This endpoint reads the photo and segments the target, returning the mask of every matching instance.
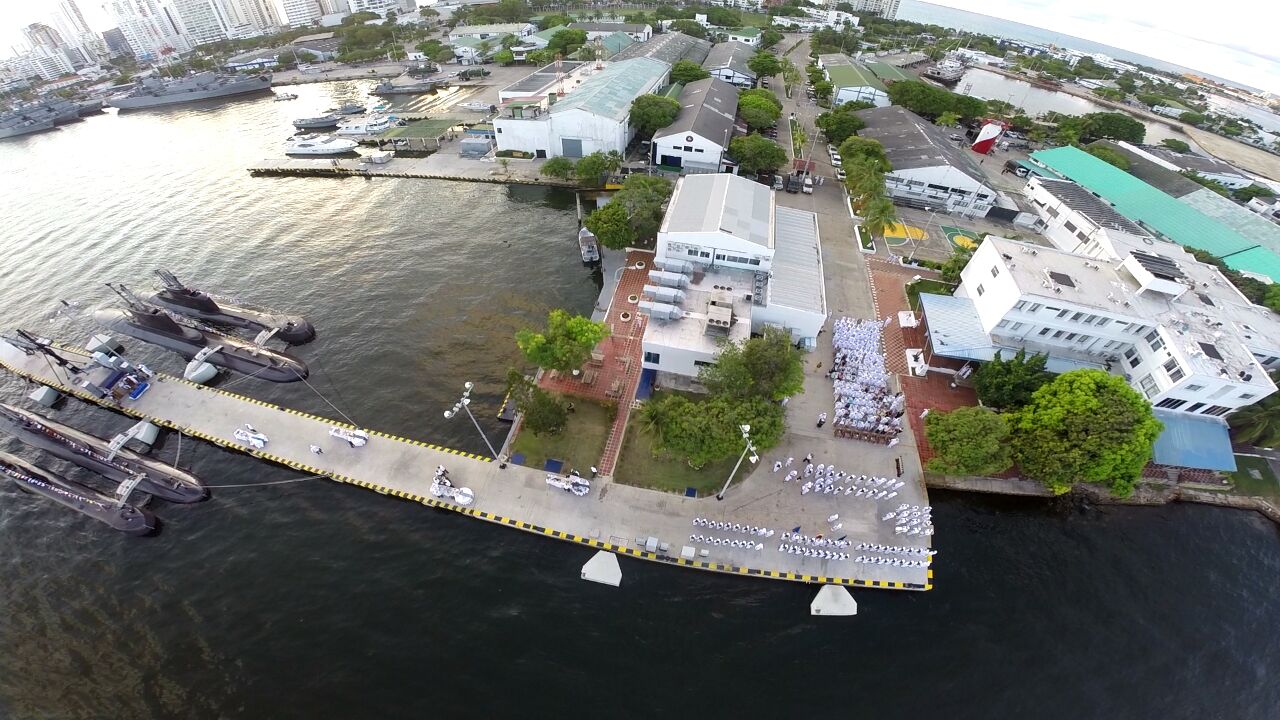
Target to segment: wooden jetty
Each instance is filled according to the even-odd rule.
[[[698,553],[688,542],[694,516],[723,518],[728,503],[717,503],[713,498],[693,499],[594,479],[589,496],[579,497],[548,485],[546,472],[510,464],[504,468],[490,458],[365,428],[370,439],[363,447],[352,447],[329,436],[330,428],[358,429],[348,424],[159,373],[149,379],[149,388],[136,399],[101,397],[78,385],[76,376],[38,352],[30,355],[0,340],[0,366],[20,376],[100,406],[275,463],[412,502],[592,548],[671,565],[757,578],[887,589],[930,590],[932,570],[825,560],[776,552],[776,536],[764,550],[716,547]],[[468,507],[432,496],[430,490],[437,465],[446,467],[454,486],[471,488],[475,501]],[[764,507],[751,513],[745,506],[734,511],[734,520],[784,530]],[[58,345],[59,354],[76,367],[98,369],[87,350]],[[237,440],[233,433],[247,424],[269,440],[264,448],[255,448]],[[311,444],[322,446],[323,454],[312,453]]]

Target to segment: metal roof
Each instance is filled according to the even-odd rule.
[[[1148,158],[1135,152],[1131,149],[1112,141],[1100,140],[1090,144],[1090,147],[1100,146],[1108,148],[1123,155],[1130,163],[1127,172],[1159,190],[1178,198],[1205,188],[1202,185],[1175,171],[1160,165]]]
[[[1101,226],[1139,236],[1150,235],[1145,230],[1118,212],[1109,204],[1079,185],[1070,181],[1041,178],[1037,181],[1048,193],[1067,206]]]
[[[705,60],[712,46],[710,42],[677,32],[668,32],[653,37],[647,41],[629,46],[621,51],[613,60],[620,60],[645,57],[654,59],[672,65],[684,58],[700,64]]]
[[[739,28],[729,29],[724,32],[729,35],[745,37],[756,37],[760,35],[762,31],[758,28],[754,27],[741,27]]]
[[[773,204],[772,190],[768,187],[745,178],[729,174],[686,175],[678,180],[661,227],[661,232],[725,232],[737,238],[769,248],[774,246],[772,218]]]
[[[629,33],[633,32],[638,33],[645,32],[646,29],[651,29],[651,26],[645,24],[625,23],[574,22],[569,25],[570,28],[583,30],[589,32],[620,32]]]
[[[548,42],[553,38],[555,34],[563,30],[569,29],[568,26],[562,25],[558,25],[535,33],[530,37],[536,37]]]
[[[1206,215],[1232,228],[1264,248],[1280,255],[1280,227],[1261,216],[1207,188],[1203,188],[1181,197],[1180,201],[1189,205]]]
[[[827,311],[825,295],[819,234],[816,215],[810,212],[779,206],[775,208],[775,250],[772,263],[772,275],[768,284],[768,303],[825,315]]]
[[[826,68],[826,73],[829,80],[835,88],[872,87],[882,91],[886,90],[883,84],[868,68],[856,63],[851,63],[847,65],[831,65]]]
[[[672,135],[694,133],[727,149],[728,140],[732,135],[738,100],[738,93],[735,87],[717,78],[706,78],[687,84],[679,95],[681,110],[671,125],[655,133],[655,139]]]
[[[562,61],[559,68],[554,64],[549,64],[538,69],[514,83],[502,89],[502,93],[534,94],[554,84],[561,74],[567,76],[585,63],[580,62]]]
[[[616,32],[599,39],[599,41],[604,47],[606,51],[606,57],[611,58],[626,48],[636,43],[632,37],[624,32]]]
[[[610,63],[605,69],[589,77],[575,90],[551,107],[551,113],[556,114],[575,109],[619,121],[625,120],[629,114],[632,100],[656,88],[667,76],[669,68],[666,64],[649,58],[636,58],[629,60]]]
[[[1236,230],[1190,205],[1162,192],[1131,175],[1075,147],[1067,146],[1033,153],[1032,159],[1075,181],[1110,202],[1122,213],[1180,244],[1206,251],[1223,258],[1232,268],[1265,274],[1280,282],[1280,254],[1261,246],[1257,239],[1246,237]]]
[[[867,127],[859,132],[859,136],[874,139],[884,146],[887,158],[895,170],[900,170],[948,165],[958,170],[985,187],[990,188],[985,176],[977,167],[970,152],[949,139],[947,132],[920,117],[898,106],[890,106],[859,111],[854,113],[866,122]]]
[[[1168,148],[1153,146],[1142,146],[1142,150],[1156,156],[1185,170],[1189,170],[1201,173],[1213,173],[1227,175],[1234,175],[1244,178],[1248,178],[1243,171],[1217,158],[1207,157],[1189,153],[1177,153]]]
[[[1165,427],[1154,443],[1153,461],[1157,464],[1220,471],[1235,471],[1236,467],[1227,424],[1221,419],[1194,414],[1156,409],[1152,413]]]
[[[869,61],[864,64],[876,77],[882,81],[893,82],[905,80],[913,80],[917,78],[906,72],[895,66],[880,62],[873,62]]]
[[[702,65],[703,69],[712,70],[726,68],[752,79],[756,78],[756,74],[749,68],[748,63],[755,53],[754,49],[744,43],[736,41],[717,43],[710,50]]]

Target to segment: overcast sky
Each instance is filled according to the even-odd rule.
[[[1280,31],[1280,3],[1275,0],[1220,0],[1213,2],[1182,0],[925,0],[937,4],[1003,18],[1100,42],[1201,70],[1280,94],[1280,44],[1276,36]],[[56,4],[54,0],[0,0],[0,56],[8,56],[10,47],[21,43],[20,27],[48,16]],[[99,0],[77,0],[88,23],[98,31],[111,27]]]
[[[1274,0],[1220,0],[1213,2],[1182,0],[924,0],[931,3],[1003,18],[1099,42],[1197,69],[1280,94],[1280,4]]]

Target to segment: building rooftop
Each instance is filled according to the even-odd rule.
[[[568,26],[562,25],[558,25],[535,33],[530,37],[535,37],[548,42],[553,38],[555,34],[563,30],[569,29]]]
[[[1190,170],[1201,173],[1210,173],[1248,177],[1241,170],[1217,158],[1207,157],[1190,153],[1177,153],[1168,148],[1156,146],[1142,146],[1142,150],[1156,156],[1185,170]]]
[[[710,70],[724,68],[730,69],[737,73],[754,79],[757,75],[749,69],[748,63],[755,53],[754,49],[744,43],[736,41],[717,43],[710,50],[702,65],[704,69]]]
[[[292,42],[292,44],[298,44],[316,41],[321,41],[333,39],[337,36],[335,32],[327,32],[301,36],[296,38]]]
[[[866,68],[877,78],[883,82],[894,82],[906,80],[916,80],[915,76],[908,73],[896,66],[881,62],[869,61],[865,63]]]
[[[513,94],[522,95],[542,95],[543,91],[551,89],[562,75],[567,76],[586,63],[570,61],[561,61],[559,70],[555,64],[550,64],[538,69],[514,83],[502,89],[502,94],[507,95]]]
[[[1216,219],[1078,148],[1066,146],[1033,153],[1032,159],[1085,187],[1109,202],[1125,215],[1177,243],[1204,250],[1224,259],[1228,266],[1238,270],[1262,273],[1280,282],[1280,255],[1269,249],[1258,248],[1256,252],[1244,253],[1259,244]]]
[[[1280,257],[1280,227],[1258,214],[1207,188],[1202,188],[1178,199],[1184,203],[1225,225],[1252,240],[1262,248],[1271,251]]]
[[[739,176],[728,174],[686,175],[678,180],[661,227],[660,232],[723,232],[770,249],[774,248],[773,200],[771,188]]]
[[[460,26],[454,27],[449,33],[451,36],[469,34],[487,34],[491,35],[506,34],[518,35],[530,24],[521,22],[522,23],[509,23],[480,25]]]
[[[700,65],[706,58],[712,46],[710,42],[677,32],[667,32],[653,37],[647,41],[630,45],[613,58],[615,61],[636,58],[651,58],[665,63],[670,66],[683,59],[688,59]]]
[[[768,289],[768,304],[782,306],[822,314],[827,312],[821,255],[821,248],[816,214],[809,212],[780,206],[775,208],[775,249]]]
[[[265,60],[275,60],[281,52],[277,49],[268,48],[249,51],[235,55],[227,59],[223,64],[232,65]]]
[[[1099,145],[1113,150],[1124,156],[1130,162],[1128,172],[1148,184],[1176,198],[1205,189],[1202,185],[1176,171],[1163,166],[1138,153],[1127,143],[1119,143],[1107,140],[1099,140],[1089,146]]]
[[[752,302],[746,299],[753,288],[754,273],[741,270],[728,270],[713,266],[702,272],[695,273],[689,286],[683,289],[685,297],[678,307],[684,312],[680,318],[665,320],[650,316],[644,331],[645,341],[714,355],[725,341],[740,343],[750,338]],[[707,319],[712,314],[724,315],[724,308],[711,308],[712,301],[730,305],[732,320],[725,332],[713,334],[707,333]]]
[[[964,173],[984,186],[988,186],[985,176],[977,167],[970,152],[949,139],[946,132],[921,117],[898,106],[889,106],[859,111],[855,113],[868,124],[858,135],[878,140],[885,148],[886,156],[895,169],[908,169],[949,165]]]
[[[739,94],[734,86],[717,78],[706,78],[686,84],[677,98],[682,107],[672,124],[656,133],[655,138],[692,132],[727,148],[727,139],[732,136]]]
[[[761,29],[754,27],[742,27],[738,28],[732,28],[727,30],[727,33],[737,36],[753,38],[760,36],[762,32]]]
[[[1234,471],[1236,466],[1227,424],[1221,418],[1155,409],[1152,413],[1164,426],[1154,445],[1152,462],[1162,465],[1222,471]]]
[[[564,98],[551,107],[551,113],[562,113],[571,110],[579,110],[622,122],[628,117],[633,99],[659,84],[666,76],[670,68],[664,63],[647,58],[635,58],[628,60],[611,62],[601,71],[590,76]]]
[[[625,23],[581,22],[574,22],[569,25],[570,28],[583,30],[589,32],[608,32],[641,33],[651,26],[645,24]]]
[[[831,53],[829,54],[823,54],[819,55],[819,61],[824,68],[834,66],[843,66],[852,65],[853,61],[848,55],[841,53]]]
[[[868,68],[856,63],[845,65],[831,65],[826,68],[826,75],[835,88],[856,87],[871,87],[881,90],[886,90],[883,84]]]
[[[1037,181],[1047,192],[1061,202],[1100,226],[1139,236],[1150,235],[1145,230],[1118,212],[1109,204],[1079,185],[1070,181],[1041,178]]]
[[[606,59],[612,58],[624,49],[637,42],[629,35],[623,32],[616,32],[599,39],[599,42],[604,46],[605,50]]]
[[[877,62],[900,68],[901,67],[909,66],[929,61],[929,57],[923,53],[915,52],[908,52],[877,56],[875,61]]]

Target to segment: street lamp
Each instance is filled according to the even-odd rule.
[[[750,459],[753,464],[759,461],[759,457],[755,454],[756,448],[751,442],[749,434],[750,430],[750,425],[744,424],[739,426],[743,438],[745,443],[744,451],[735,465],[721,491],[716,495],[716,499],[721,502],[724,498],[724,494],[727,490],[734,476],[738,470],[743,460],[750,451],[751,455]]]
[[[924,207],[925,210],[930,210],[931,214],[925,224],[924,230],[927,238],[929,224],[933,223],[937,213],[941,208]],[[913,249],[908,258],[908,262],[913,261],[914,257],[918,248],[918,241],[914,238],[909,238],[912,240]],[[907,234],[910,237],[910,233]]]
[[[461,411],[465,411],[484,441],[494,459],[499,461],[499,469],[505,469],[507,464],[499,459],[497,451],[493,447],[491,443],[476,419],[469,409],[470,400],[470,393],[475,385],[468,380],[464,385],[464,393],[451,409],[444,411],[444,418],[451,419]]]

